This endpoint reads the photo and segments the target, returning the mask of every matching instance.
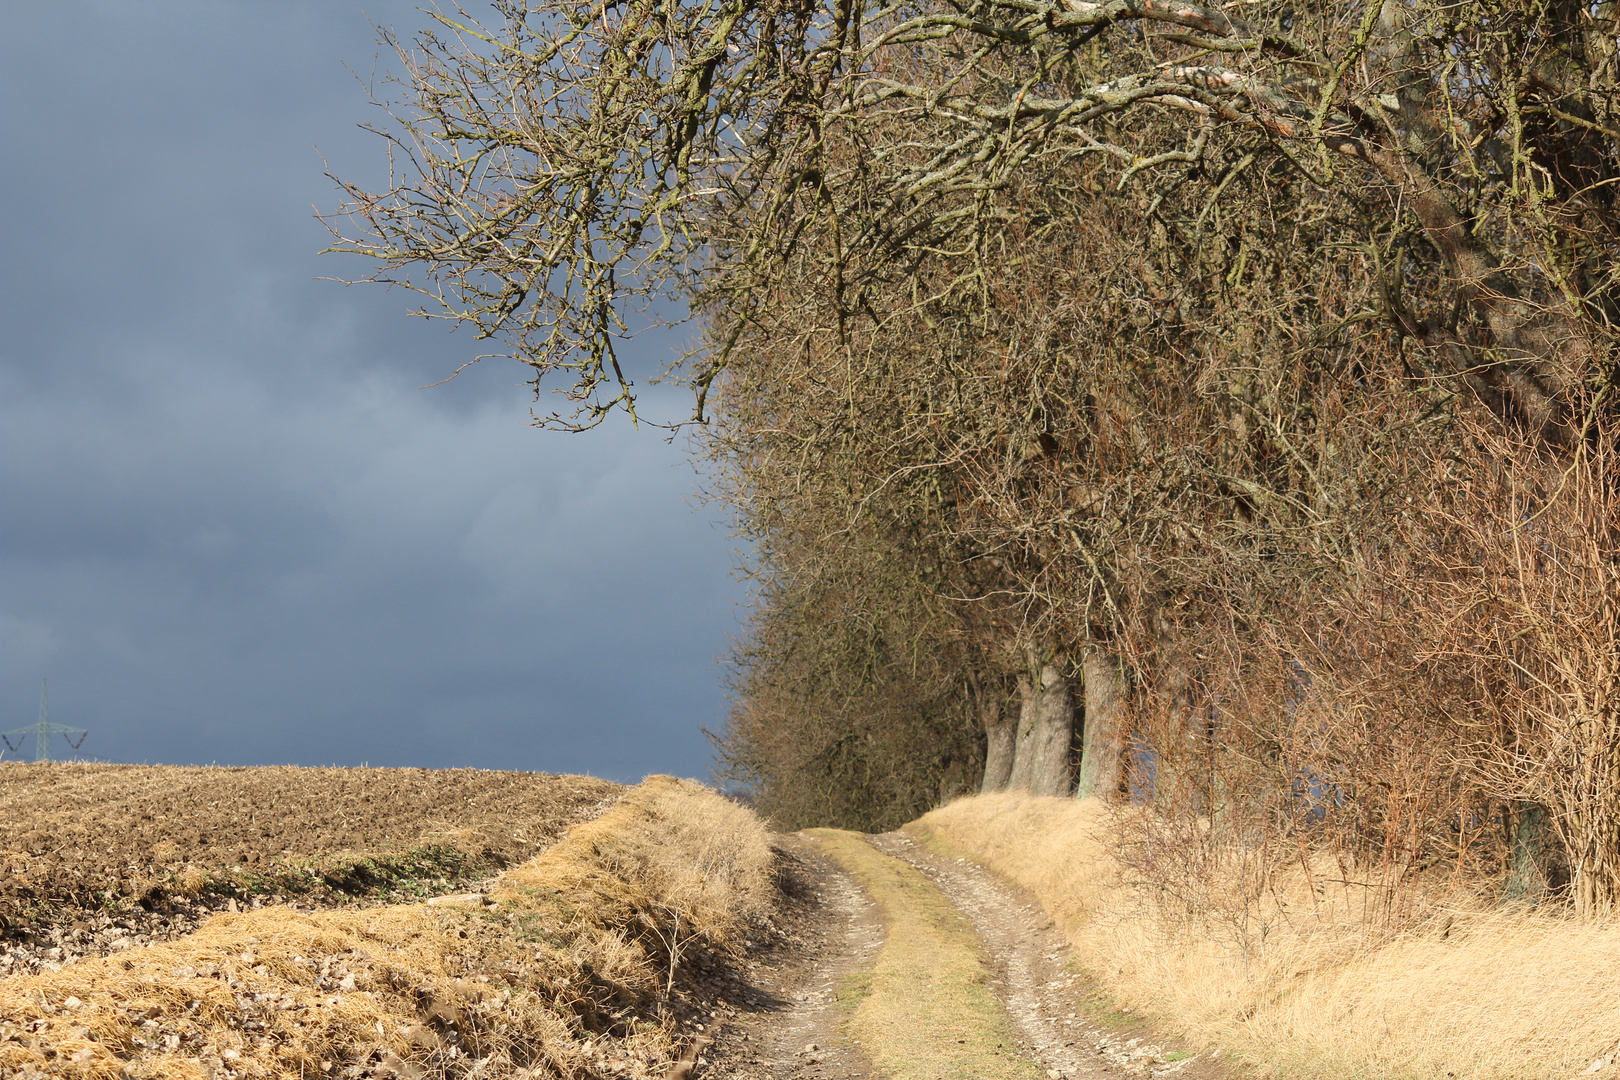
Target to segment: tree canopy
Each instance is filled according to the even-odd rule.
[[[349,189],[362,230],[336,244],[376,261],[375,276],[427,291],[432,313],[471,323],[544,374],[566,372],[574,422],[634,402],[613,345],[636,307],[674,296],[745,318],[774,261],[819,223],[837,227],[825,264],[854,308],[864,282],[930,250],[976,253],[1009,217],[1005,194],[1032,165],[1059,171],[1095,155],[1117,166],[1117,184],[1199,185],[1204,221],[1219,210],[1233,173],[1278,171],[1353,198],[1362,218],[1335,241],[1376,251],[1380,314],[1445,357],[1494,399],[1542,426],[1568,424],[1557,404],[1560,377],[1539,368],[1551,351],[1598,358],[1588,321],[1612,312],[1613,158],[1620,131],[1612,2],[1243,4],[1241,20],[1217,6],[1144,0],[979,0],[973,3],[785,3],[762,0],[496,3],[497,24],[448,15],[399,49],[409,80],[384,133],[398,154],[399,183],[383,193]],[[701,393],[725,361],[724,345],[684,375]]]
[[[1613,626],[1620,595],[1614,383],[1620,242],[1620,11],[1612,1],[1492,0],[1205,4],[1138,0],[823,1],[647,0],[591,4],[507,2],[488,21],[447,13],[398,48],[404,75],[383,126],[397,171],[387,191],[348,186],[333,248],[365,256],[372,278],[418,289],[426,315],[469,323],[566,400],[540,421],[577,429],[636,406],[618,351],[633,328],[678,308],[697,321],[699,345],[666,373],[693,390],[693,421],[754,552],[762,596],[721,755],[787,816],[884,825],[980,778],[1010,724],[1021,741],[1078,678],[1086,753],[1110,762],[1100,793],[1155,801],[1167,821],[1220,815],[1381,858],[1398,878],[1447,858],[1485,875],[1508,872],[1525,822],[1552,821],[1562,855],[1537,872],[1590,909],[1620,900],[1620,663]]]

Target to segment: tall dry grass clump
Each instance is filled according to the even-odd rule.
[[[770,853],[764,829],[749,813],[697,783],[652,776],[597,820],[577,826],[554,848],[499,878],[491,892],[424,903],[308,914],[280,907],[215,916],[189,937],[49,972],[0,980],[0,1075],[23,1077],[169,1078],[541,1075],[644,1077],[660,1074],[677,1055],[677,1032],[661,1004],[680,956],[690,949],[731,950],[738,927],[766,899]]]
[[[1359,898],[1377,882],[1357,883],[1323,858],[1270,866],[1266,891],[1257,897],[1240,877],[1253,869],[1236,862],[1208,875],[1210,893],[1221,893],[1219,873],[1233,875],[1225,892],[1232,906],[1195,902],[1143,878],[1118,854],[1127,838],[1139,837],[1143,808],[1110,808],[1097,799],[1072,800],[1009,793],[958,800],[908,826],[941,847],[968,855],[1034,893],[1075,946],[1077,960],[1121,1003],[1147,1012],[1209,1048],[1222,1047],[1275,1066],[1343,1076],[1489,1080],[1572,1077],[1607,1059],[1599,1077],[1620,1072],[1620,925],[1467,901],[1466,893],[1445,892],[1397,930]]]
[[[556,849],[558,861],[580,869],[588,880],[602,874],[615,885],[609,891],[637,925],[650,932],[661,947],[666,998],[682,958],[697,944],[728,951],[748,919],[764,911],[771,893],[771,853],[766,828],[752,812],[698,785],[655,776],[622,801],[612,819],[575,829]],[[557,867],[540,858],[503,876],[493,898],[510,902],[557,887]]]

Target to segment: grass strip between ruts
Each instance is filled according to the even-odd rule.
[[[1011,1021],[990,987],[990,974],[979,939],[964,916],[931,882],[909,864],[878,852],[857,833],[819,828],[807,832],[878,904],[888,937],[871,971],[869,985],[849,1021],[849,1030],[878,1071],[893,1080],[1032,1080],[1042,1075],[1034,1064],[1019,1055]]]

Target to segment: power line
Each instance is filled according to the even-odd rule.
[[[16,753],[21,750],[24,739],[30,735],[35,737],[35,763],[56,761],[52,756],[50,735],[61,734],[75,752],[79,749],[87,735],[87,730],[52,723],[48,718],[48,680],[42,680],[42,689],[39,721],[34,725],[0,733],[0,737],[11,752]],[[11,743],[14,735],[17,740],[16,744]]]

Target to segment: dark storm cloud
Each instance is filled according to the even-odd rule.
[[[0,380],[0,727],[32,721],[40,676],[51,676],[53,719],[92,730],[86,749],[115,760],[467,765],[579,771],[629,779],[649,770],[702,774],[709,758],[697,726],[716,722],[723,705],[714,660],[735,628],[728,541],[711,514],[691,508],[694,478],[679,448],[623,424],[579,438],[530,429],[521,366],[491,360],[439,388],[424,390],[476,351],[473,341],[402,316],[407,296],[313,280],[363,271],[316,253],[326,235],[310,213],[337,201],[315,146],[340,174],[377,177],[383,151],[356,123],[377,117],[345,63],[369,77],[378,47],[361,11],[327,4],[8,5],[3,62],[4,324]],[[372,19],[413,28],[423,18],[407,5],[368,6]]]

